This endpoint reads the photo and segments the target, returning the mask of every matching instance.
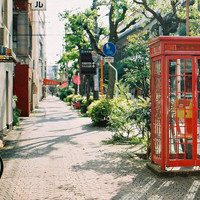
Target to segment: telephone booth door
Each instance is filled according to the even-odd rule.
[[[167,56],[167,64],[168,74],[167,81],[168,79],[167,92],[168,113],[167,120],[168,118],[167,143],[167,166],[173,167],[174,166],[195,166],[200,164],[200,136],[199,138],[200,130],[200,68],[200,58],[192,56]]]

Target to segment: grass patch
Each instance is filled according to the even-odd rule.
[[[134,144],[142,144],[144,139],[140,137],[129,137],[129,138],[118,135],[113,135],[111,139],[108,140],[104,140],[103,143],[106,144],[113,144],[122,145],[131,144],[129,145]]]

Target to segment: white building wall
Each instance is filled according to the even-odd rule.
[[[14,63],[11,62],[7,63],[0,61],[0,132],[6,132],[7,129],[12,127],[13,117],[12,98],[13,100],[13,77]],[[0,0],[0,12],[1,14],[3,4],[7,1],[7,27],[9,34],[10,40],[8,48],[12,48],[12,29],[13,17],[12,19],[13,1],[11,0]],[[2,16],[0,13],[0,26],[4,26],[2,18]]]
[[[7,125],[12,126],[13,118],[12,102],[13,92],[13,63],[1,63],[0,61],[0,82],[1,80],[0,89],[0,130],[1,132],[6,130],[8,128]],[[8,87],[7,85],[8,82]],[[8,77],[8,81],[7,79]]]
[[[42,98],[43,94],[42,91],[44,74],[45,70],[44,68],[46,64],[46,59],[45,50],[46,46],[45,37],[45,12],[43,11],[33,11],[33,25],[32,23],[33,32],[34,38],[33,36],[32,45],[33,49],[32,53],[32,57],[34,61],[34,78],[33,80],[36,86],[37,90],[33,96],[33,106],[35,107],[39,102]],[[42,46],[42,52],[41,49],[41,44]]]

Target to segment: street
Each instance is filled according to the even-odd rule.
[[[107,145],[101,141],[110,138],[112,133],[103,128],[96,127],[92,127],[90,118],[81,117],[76,110],[72,110],[66,103],[62,102],[56,97],[49,96],[41,102],[35,112],[28,118],[22,118],[21,126],[10,132],[6,140],[5,148],[0,152],[5,164],[4,173],[0,182],[0,200],[76,200],[128,200],[163,199],[167,200],[200,199],[200,178],[196,176],[180,177],[159,177],[146,168],[146,161],[140,160],[135,160],[129,156],[128,151],[133,150],[127,145]]]

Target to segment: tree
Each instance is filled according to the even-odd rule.
[[[171,33],[175,33],[181,25],[186,23],[186,11],[185,4],[186,3],[181,0],[160,1],[154,0],[132,0],[133,2],[132,9],[133,7],[134,11],[143,14],[145,18],[147,18],[150,20],[157,20],[157,24],[153,26],[153,29],[157,29],[157,32],[160,26],[162,29],[162,34],[165,35],[170,35]],[[194,28],[192,27],[196,27],[197,23],[199,23],[200,16],[198,8],[198,1],[194,0],[190,1],[190,15],[191,25],[192,35],[197,34]],[[199,28],[198,31],[199,33]]]
[[[102,35],[107,36],[109,41],[115,44],[118,40],[119,34],[125,31],[132,25],[136,23],[136,19],[128,11],[129,5],[128,0],[101,0],[103,1],[98,1],[97,8],[92,10],[87,10],[83,12],[78,12],[71,15],[69,11],[66,11],[63,17],[67,19],[67,24],[65,25],[67,33],[65,38],[67,37],[70,41],[74,41],[79,48],[82,45],[79,45],[83,35],[85,37],[86,32],[90,42],[91,47],[100,55],[104,56],[100,49],[99,44],[98,45],[99,40]],[[95,18],[98,13],[98,9],[102,6],[106,6],[108,9],[108,20],[109,25],[108,30],[102,26],[98,26],[98,35],[94,32]],[[113,70],[109,67],[108,83],[108,87],[107,98],[113,98],[115,78]],[[124,22],[124,20],[128,21],[123,28],[119,31],[119,26],[121,22]],[[67,36],[70,31],[76,34],[76,36]],[[80,38],[75,37],[77,36],[81,36]],[[125,20],[129,18],[129,21]]]
[[[126,73],[124,76],[126,82],[134,85],[134,87],[138,88],[143,92],[143,96],[146,97],[150,97],[150,65],[149,48],[146,42],[147,42],[145,36],[146,32],[142,32],[136,35],[132,35],[129,39],[129,43],[125,51],[126,51],[127,57],[121,62],[124,62],[127,66],[126,71],[125,69]]]
[[[61,68],[60,66],[61,73],[67,73],[68,84],[70,84],[74,74],[76,73],[79,67],[78,62],[79,55],[79,51],[82,49],[86,49],[90,48],[90,44],[89,39],[84,29],[80,24],[88,23],[88,27],[90,23],[91,25],[92,23],[92,11],[87,10],[89,11],[86,11],[87,14],[80,12],[66,11],[62,14],[60,14],[60,16],[64,21],[65,19],[65,31],[66,33],[64,38],[65,40],[65,52],[62,56],[58,63],[61,64]],[[71,62],[72,67],[67,67],[69,66],[65,64]],[[77,93],[77,86],[75,89],[75,93]]]
[[[74,73],[78,68],[78,57],[79,55],[76,49],[74,48],[72,49],[70,50],[72,51],[68,51],[62,55],[61,59],[58,62],[59,65],[60,63],[60,70],[59,68],[60,74],[61,77],[64,73],[68,83],[67,85],[69,86],[72,80]],[[73,63],[71,67],[68,67],[68,63],[71,61],[73,61]]]

